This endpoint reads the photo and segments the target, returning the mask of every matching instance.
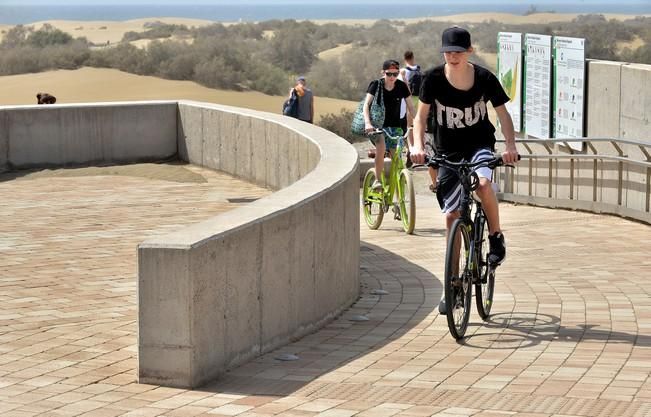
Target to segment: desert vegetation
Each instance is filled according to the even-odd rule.
[[[85,66],[117,69],[134,74],[155,76],[167,79],[195,81],[208,87],[242,91],[256,91],[273,95],[285,94],[297,74],[304,74],[318,95],[347,100],[360,100],[369,81],[380,74],[381,62],[387,58],[400,59],[406,49],[413,49],[420,64],[429,67],[443,62],[438,50],[441,31],[451,23],[427,21],[408,24],[401,21],[380,20],[371,25],[318,24],[309,21],[271,20],[263,22],[226,25],[217,23],[200,27],[190,27],[153,21],[146,24],[142,32],[126,32],[121,42],[114,45],[94,45],[85,38],[77,38],[47,24],[37,30],[29,26],[18,25],[6,30],[0,44],[0,75],[31,73],[54,69],[73,69]],[[496,52],[496,38],[499,31],[539,33],[587,38],[587,58],[617,60],[651,64],[651,18],[640,17],[628,20],[608,20],[602,15],[580,15],[570,22],[538,24],[511,24],[494,20],[466,24],[482,54],[475,57],[475,62],[489,66],[481,57]],[[344,113],[323,118],[322,124],[346,137],[344,126],[351,115]],[[151,40],[144,49],[130,43],[142,39]],[[320,53],[334,50],[338,52],[324,54],[319,58]],[[192,39],[190,44],[178,39]],[[637,45],[633,49],[622,45]]]

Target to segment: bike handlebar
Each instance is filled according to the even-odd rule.
[[[378,129],[376,129],[372,131],[367,133],[367,136],[374,136],[380,134],[384,134],[388,136],[389,138],[393,139],[397,139],[402,137],[403,139],[408,137],[409,132],[414,128],[412,127],[408,127],[406,131],[405,131],[403,135],[394,136],[389,133],[386,128]]]
[[[465,162],[467,161],[456,162],[448,160],[445,156],[437,156],[431,157],[425,156],[425,165],[433,167],[444,166],[455,169],[462,168],[468,168],[487,167],[491,169],[501,166],[512,166],[504,163],[502,156],[496,156],[490,159],[485,159],[474,162]],[[521,160],[521,157],[518,153],[517,161]]]

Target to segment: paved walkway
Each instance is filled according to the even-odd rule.
[[[498,273],[497,295],[491,320],[484,324],[474,312],[466,341],[458,345],[448,334],[445,319],[435,311],[441,292],[443,245],[442,219],[430,197],[419,196],[416,235],[404,236],[398,222],[387,217],[378,232],[362,228],[362,296],[354,306],[322,330],[232,371],[224,378],[197,391],[186,391],[136,383],[136,244],[146,238],[203,219],[233,206],[228,201],[245,202],[264,192],[241,183],[241,189],[210,171],[188,168],[209,182],[172,182],[127,175],[0,181],[0,416],[226,416],[259,417],[276,415],[336,417],[355,416],[651,416],[651,285],[651,227],[615,217],[503,204],[502,209],[509,253]],[[285,352],[299,355],[298,361],[285,362],[274,359]],[[356,313],[369,316],[368,322],[349,321]],[[372,295],[372,289],[387,289],[389,295]]]

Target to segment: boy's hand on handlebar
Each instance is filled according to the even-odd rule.
[[[502,153],[502,159],[505,164],[513,164],[517,163],[519,159],[519,155],[515,146],[507,146],[507,147]]]
[[[418,146],[412,146],[414,147],[410,147],[410,158],[413,163],[419,165],[425,164],[425,160],[426,154],[424,150]]]
[[[376,130],[374,126],[370,123],[365,123],[365,131],[366,133],[370,133]]]

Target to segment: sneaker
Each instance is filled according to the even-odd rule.
[[[376,179],[373,183],[371,187],[373,191],[378,192],[382,191],[383,189],[382,183],[378,180]]]
[[[438,308],[439,314],[443,315],[447,314],[447,310],[445,298],[444,298],[440,300]]]
[[[505,258],[506,250],[504,236],[501,232],[497,232],[492,235],[488,235],[490,248],[488,256],[488,262],[493,265],[498,265],[502,263]]]

